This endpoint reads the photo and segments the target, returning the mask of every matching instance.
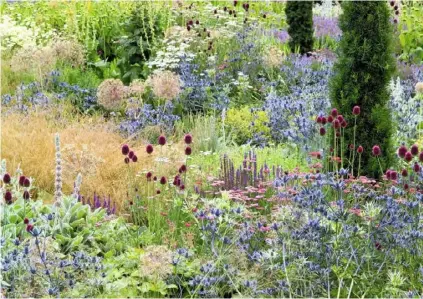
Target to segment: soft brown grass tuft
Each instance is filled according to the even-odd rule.
[[[69,195],[73,190],[74,181],[79,171],[83,177],[81,189],[81,194],[92,197],[94,192],[103,195],[110,195],[119,208],[127,198],[128,184],[127,179],[129,166],[132,173],[136,173],[156,170],[154,174],[168,176],[175,173],[181,164],[184,157],[182,145],[165,146],[162,150],[156,146],[154,152],[150,157],[145,151],[145,144],[128,142],[112,130],[112,124],[99,120],[83,118],[66,126],[58,127],[49,122],[44,114],[31,114],[27,116],[13,114],[2,117],[2,140],[1,147],[2,158],[7,159],[8,171],[13,172],[19,164],[25,175],[33,177],[38,188],[51,194],[54,194],[54,168],[55,164],[54,139],[54,133],[59,132],[61,139],[63,174],[63,191]],[[121,153],[121,147],[122,143],[128,143],[138,156],[138,162],[127,165],[123,162],[124,157]],[[168,163],[158,163],[153,160],[162,155],[170,159]],[[157,171],[157,164],[162,164],[160,171]],[[144,180],[144,173],[140,178]]]

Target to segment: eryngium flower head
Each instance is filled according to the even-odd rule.
[[[159,98],[165,99],[167,100],[171,100],[177,97],[181,91],[181,86],[180,79],[178,75],[170,71],[164,71],[157,73],[147,79],[146,83],[152,88],[153,94]]]
[[[123,84],[121,80],[117,79],[106,79],[101,83],[97,89],[97,95],[98,103],[102,105],[105,109],[113,110],[119,108],[124,100],[128,94],[128,88]]]

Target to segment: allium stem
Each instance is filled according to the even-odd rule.
[[[356,146],[355,148],[356,142],[355,144],[356,140],[356,124],[357,116],[355,116],[354,119],[353,137],[353,149],[352,153],[353,151],[352,166],[352,172],[351,172],[354,177],[354,168],[355,156]]]

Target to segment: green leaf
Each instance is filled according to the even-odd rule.
[[[9,214],[8,221],[9,223],[13,223],[15,224],[22,221],[22,220],[19,216],[15,214],[11,214],[10,216]]]

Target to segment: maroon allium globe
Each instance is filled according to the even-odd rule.
[[[335,137],[340,137],[341,135],[340,131],[338,130],[337,130],[335,135],[337,136]]]
[[[420,172],[421,167],[420,166],[416,161],[413,167],[414,172],[418,173],[419,172]]]
[[[335,129],[339,129],[341,126],[341,124],[339,120],[337,119],[335,119],[332,123],[332,124]]]
[[[124,155],[128,155],[128,154],[130,150],[128,145],[126,144],[124,144],[121,149],[122,150],[122,154]]]
[[[323,116],[322,119],[322,123],[321,121],[322,125],[325,125],[327,122],[327,118]]]
[[[7,173],[3,176],[3,181],[5,184],[9,184],[11,180],[11,176]]]
[[[422,162],[423,162],[423,150],[421,153],[420,151],[419,157],[419,161]]]
[[[30,185],[30,181],[27,177],[26,179],[25,177],[24,184],[23,183],[24,187],[29,187]]]
[[[192,135],[188,134],[186,136],[185,134],[184,140],[186,144],[191,144],[192,142]]]
[[[146,175],[147,180],[151,180],[152,174],[151,172],[148,172]]]
[[[158,138],[158,144],[162,146],[164,146],[166,143],[166,137],[162,135],[161,134]]]
[[[357,115],[356,116],[360,114],[361,111],[360,106],[357,105],[353,107],[353,112],[352,110],[353,115]]]
[[[412,154],[410,153],[412,152],[407,152],[404,157],[404,160],[407,162],[411,162],[413,158]]]
[[[20,186],[24,186],[24,184],[26,177],[24,176],[20,176],[19,179],[19,184]]]
[[[153,151],[154,150],[153,145],[149,144],[146,146],[146,152],[149,154],[151,154]]]
[[[411,146],[410,151],[413,156],[417,156],[419,152],[418,146],[415,144]]]
[[[157,176],[154,176],[153,179],[155,181],[157,181]]]
[[[162,192],[160,190],[156,190],[156,194],[158,195]]]
[[[23,196],[24,199],[27,200],[30,198],[30,193],[28,191],[24,191]]]
[[[132,151],[130,151],[128,155],[129,158],[132,159],[134,155],[134,152]]]
[[[164,185],[164,183],[165,185],[167,181],[165,177],[163,175],[160,180],[160,184]]]
[[[381,154],[381,150],[379,146],[378,145],[374,145],[376,146],[373,146],[372,150],[372,154],[375,156],[380,156]]]
[[[187,146],[185,149],[185,155],[191,155],[192,151],[191,147]]]
[[[332,123],[334,119],[332,115],[329,115],[327,119],[327,121],[328,123]]]
[[[362,145],[358,146],[357,151],[359,154],[363,153],[364,150],[362,146],[360,146]]]
[[[185,189],[185,185],[183,184],[180,185],[180,190],[184,190]]]
[[[342,115],[338,115],[336,118],[340,121],[339,122],[343,123],[341,122],[344,121],[344,119]]]
[[[126,164],[129,164],[130,160],[127,156],[126,158],[125,156],[124,161]]]
[[[409,185],[407,184],[408,183],[404,184],[404,190],[408,190],[409,189]]]
[[[9,191],[7,191],[4,196],[5,201],[7,202],[11,202],[12,200],[12,193]]]
[[[138,159],[136,155],[134,154],[132,158],[133,163],[134,162],[137,162]]]
[[[321,124],[322,122],[322,117],[321,116],[317,116],[316,121],[317,123]]]
[[[341,123],[341,127],[344,128],[346,128],[348,124],[347,123],[344,119]]]
[[[338,116],[338,112],[336,108],[333,108],[331,111],[331,116],[335,118],[336,117]]]
[[[387,179],[391,179],[391,171],[392,170],[388,169],[385,174],[387,178]]]
[[[186,172],[187,170],[187,168],[185,164],[181,166],[179,170],[180,173]]]
[[[323,136],[326,134],[326,131],[324,127],[321,127],[320,130],[320,135]]]
[[[400,158],[404,158],[406,153],[407,153],[407,148],[403,145],[399,147],[398,150],[398,155]]]
[[[24,219],[24,224],[28,224],[29,223],[29,219],[27,218]]]
[[[408,175],[408,171],[405,169],[403,169],[401,173],[401,174],[403,177],[407,177]]]
[[[397,180],[398,175],[396,171],[392,170],[390,174],[390,179],[395,181],[396,180]]]
[[[26,231],[29,232],[31,232],[33,230],[34,226],[30,224],[29,223],[26,227]]]

